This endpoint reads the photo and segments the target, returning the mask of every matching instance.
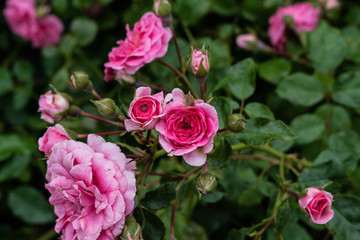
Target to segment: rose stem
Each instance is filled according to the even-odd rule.
[[[177,202],[173,201],[172,206],[171,216],[170,231],[170,238],[171,240],[176,239],[174,233],[174,223],[175,217],[176,207],[176,203]]]
[[[177,193],[179,191],[181,187],[189,176],[193,173],[197,171],[202,167],[200,166],[198,167],[196,167],[186,173],[183,177],[183,178],[176,187],[175,191],[176,190]]]
[[[145,156],[143,155],[136,155],[130,154],[125,156],[128,158],[141,158]]]
[[[229,129],[230,128],[226,127],[221,129],[220,129],[216,132],[219,133],[220,133]]]
[[[91,92],[91,94],[95,96],[98,100],[101,100],[103,98],[94,90],[96,89],[92,89]]]
[[[125,130],[120,130],[118,131],[106,132],[96,133],[92,133],[100,136],[108,135],[112,135],[119,134],[126,132]],[[79,134],[78,133],[77,138],[84,138],[88,136],[90,134]]]
[[[102,118],[92,114],[85,112],[81,110],[80,111],[80,115],[82,116],[91,118],[97,120],[111,124],[115,126],[117,126],[122,128],[125,126],[121,123],[116,122],[106,119]]]
[[[146,141],[145,139],[146,144],[149,144],[150,140],[151,132],[151,130],[148,130],[147,132]]]
[[[159,59],[156,59],[156,61],[162,64],[170,69],[179,75],[184,81],[194,97],[198,99],[199,98],[198,96],[192,87],[188,79],[185,74],[181,72],[177,69],[165,62]]]
[[[286,189],[283,191],[297,198],[298,200],[299,198],[299,194],[294,191],[287,189]]]
[[[179,46],[177,40],[176,34],[174,30],[173,25],[170,25],[170,27],[173,37],[177,53],[177,54],[179,61],[181,71],[183,71],[182,68],[183,70],[182,65],[182,58],[180,53]]]
[[[205,83],[200,83],[199,86],[200,84],[201,98],[202,100],[206,101],[205,98],[205,88],[204,90],[205,86]]]
[[[158,176],[172,178],[183,178],[183,176],[174,175],[159,173],[151,172],[147,175]]]
[[[272,223],[273,222],[273,218],[271,218],[262,229],[258,232],[257,236],[253,238],[253,240],[257,240],[261,238],[261,236],[267,229]]]
[[[204,171],[208,171],[208,162],[207,159],[204,165]]]

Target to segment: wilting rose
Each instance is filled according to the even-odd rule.
[[[217,113],[215,108],[201,100],[194,100],[192,96],[186,95],[181,90],[176,88],[172,91],[173,99],[174,101],[167,104],[164,110],[164,115],[156,126],[156,130],[160,133],[159,139],[160,143],[169,156],[182,156],[187,164],[194,166],[200,166],[206,162],[207,154],[213,149],[213,138],[217,132],[219,123]]]
[[[75,239],[93,239],[112,240],[122,232],[126,216],[134,209],[134,200],[136,189],[136,184],[134,172],[135,166],[130,160],[126,158],[117,145],[104,141],[104,139],[96,135],[89,135],[87,143],[70,140],[66,140],[56,144],[53,146],[51,155],[47,162],[47,169],[46,178],[48,182],[45,186],[51,194],[49,200],[54,206],[55,214],[59,217],[56,221],[55,230],[58,233],[62,232],[62,239],[66,240]]]
[[[54,144],[61,142],[65,140],[69,140],[71,139],[68,135],[66,131],[60,124],[57,124],[53,127],[49,127],[43,136],[38,140],[39,150],[45,153],[45,155],[49,157],[51,153],[51,150]]]
[[[141,67],[157,58],[163,57],[167,51],[169,42],[172,36],[170,28],[163,28],[161,19],[151,12],[147,12],[142,17],[139,22],[135,23],[133,30],[130,30],[130,26],[126,24],[127,35],[126,39],[118,41],[119,46],[112,49],[108,56],[109,58],[109,62],[105,63],[105,80],[108,81],[114,77],[116,80],[123,79],[129,82],[129,75],[133,75]]]
[[[70,104],[69,103],[67,99],[60,94],[52,94],[50,90],[43,95],[40,96],[39,103],[39,108],[38,112],[41,112],[41,119],[42,119],[50,123],[54,123],[54,121],[58,121],[62,119],[61,113],[69,109]]]
[[[324,224],[331,220],[334,216],[334,212],[331,208],[333,197],[331,193],[321,190],[317,188],[309,187],[311,188],[307,188],[307,192],[305,196],[299,199],[299,203],[302,208],[308,213],[310,217],[312,222],[319,224]]]
[[[305,2],[299,3],[284,7],[278,9],[276,13],[269,19],[269,24],[270,26],[268,32],[272,45],[280,51],[286,51],[286,42],[287,40],[286,31],[288,27],[286,26],[284,18],[287,16],[292,18],[296,34],[300,35],[304,31],[311,31],[316,28],[318,24],[321,12],[319,8],[314,8],[311,3]]]
[[[163,109],[166,103],[171,99],[171,95],[167,95],[167,97],[164,102],[163,92],[158,93],[150,96],[152,90],[148,87],[139,87],[136,91],[134,99],[131,103],[128,111],[128,115],[131,119],[126,119],[124,123],[127,131],[138,130],[147,130],[155,128],[156,123],[158,122],[160,117],[163,116]]]

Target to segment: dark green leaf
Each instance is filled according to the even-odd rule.
[[[327,149],[326,149],[317,156],[314,162],[314,166],[315,166],[328,162],[333,161],[338,162],[344,165],[348,173],[352,171],[356,168],[358,157],[350,153],[352,152],[337,152],[333,150]]]
[[[288,223],[284,228],[282,233],[283,237],[283,239],[300,240],[311,240],[313,239],[309,234],[303,227],[296,223]]]
[[[358,134],[355,132],[350,130],[346,130],[344,131],[332,134],[329,138],[328,143],[330,149],[335,151],[338,152],[352,153],[356,155],[360,155],[360,140]]]
[[[31,97],[33,93],[31,87],[31,85],[24,85],[26,86],[22,87],[15,88],[14,94],[12,96],[12,106],[15,111],[18,111],[24,108],[31,98]]]
[[[359,72],[349,72],[351,73],[346,73],[339,76],[338,81],[336,81],[332,95],[332,99],[336,102],[352,108],[359,108],[360,106],[360,77]]]
[[[277,59],[272,59],[262,63],[259,67],[259,75],[264,79],[269,82],[273,84],[278,84],[280,79],[284,77],[289,75],[292,67],[290,62],[289,61],[282,58],[275,58]]]
[[[175,5],[174,6],[174,12],[176,12],[183,20],[185,25],[191,25],[197,23],[203,16],[209,12],[211,5],[211,1],[209,0],[180,0],[182,1],[177,1]]]
[[[291,211],[291,209],[288,201],[285,201],[279,208],[277,215],[277,216],[276,220],[275,225],[277,232],[281,232],[284,227],[288,222]]]
[[[302,73],[296,73],[282,80],[279,84],[276,90],[277,94],[282,98],[286,99],[292,103],[297,105],[306,106],[311,106],[315,104],[320,101],[323,97],[324,93],[323,92],[324,90],[322,84],[315,78],[309,75]]]
[[[214,141],[214,148],[208,155],[208,160],[209,168],[212,169],[216,169],[221,168],[227,165],[228,161],[229,162],[232,151],[231,146],[226,139],[222,137]]]
[[[14,64],[13,68],[13,72],[17,78],[19,80],[22,82],[31,82],[33,74],[33,68],[30,62],[26,60],[17,60]]]
[[[11,76],[8,70],[4,68],[0,68],[0,96],[5,94],[11,90],[13,86],[13,85],[12,81]]]
[[[153,210],[158,210],[170,206],[170,202],[176,197],[175,186],[176,188],[176,183],[170,182],[172,183],[166,183],[161,185],[155,190],[146,193],[145,197],[141,200],[141,203],[147,208]]]
[[[227,126],[227,122],[228,118],[232,113],[231,103],[230,105],[230,103],[231,99],[223,97],[216,97],[211,101],[211,105],[214,106],[217,112],[219,120],[219,129],[221,129]]]
[[[34,144],[31,140],[21,136],[14,134],[2,134],[4,135],[0,135],[0,159],[4,156],[10,156],[8,155],[14,152],[23,152],[27,151],[32,150],[35,148]]]
[[[133,213],[134,216],[137,221],[140,225],[142,230],[144,240],[163,240],[164,238],[165,232],[165,228],[163,223],[162,222],[156,215],[149,211],[145,209],[138,207],[136,207]]]
[[[337,132],[342,131],[345,129],[349,129],[351,126],[351,119],[349,113],[346,109],[341,106],[329,104],[324,104],[319,107],[315,112],[315,114],[324,120],[326,119],[327,122],[330,122],[330,128],[332,132]]]
[[[293,131],[300,137],[295,140],[299,144],[307,144],[312,142],[316,140],[321,137],[321,136],[325,130],[325,123],[323,119],[315,115],[311,114],[306,114],[302,115],[298,115],[291,123],[290,126]]]
[[[217,13],[221,15],[227,16],[235,14],[237,12],[237,8],[238,6],[236,0],[212,0],[212,10]]]
[[[245,113],[252,119],[258,118],[262,118],[270,120],[275,120],[274,116],[270,109],[265,105],[261,103],[253,102],[248,104],[247,104],[244,109]]]
[[[97,35],[98,27],[96,22],[88,18],[79,17],[75,19],[72,22],[70,27],[73,34],[76,38],[80,45],[85,46],[91,43],[92,43],[96,36]]]
[[[332,27],[324,21],[322,21],[315,30],[308,34],[309,40],[309,51],[308,56],[310,60],[314,63],[314,67],[320,72],[329,73],[336,69],[341,63],[344,59],[347,53],[347,45],[339,30],[336,28]]]
[[[68,7],[68,0],[51,0],[51,5],[54,9],[54,10],[58,12],[62,12],[62,13],[66,11]]]
[[[54,221],[55,217],[52,210],[51,211],[50,205],[45,199],[41,192],[34,188],[29,186],[21,186],[23,187],[18,187],[10,192],[8,196],[8,204],[12,213],[26,222],[33,224],[40,224],[49,223]]]
[[[232,229],[229,233],[228,238],[227,236],[227,240],[245,240],[245,237],[251,232],[251,228],[241,228],[240,230]]]
[[[351,26],[345,27],[342,32],[346,41],[348,47],[347,56],[346,58],[353,61],[357,63],[360,63],[360,31],[357,26],[353,25]]]
[[[0,182],[2,182],[15,178],[20,177],[21,175],[28,166],[30,162],[31,158],[31,154],[30,153],[26,153],[24,154],[16,154],[14,158],[10,160],[6,161],[8,162],[0,168]]]

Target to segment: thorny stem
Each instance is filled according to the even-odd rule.
[[[120,130],[118,131],[107,132],[97,133],[92,133],[100,136],[108,135],[112,135],[119,134],[126,132],[125,130]],[[90,134],[79,134],[78,133],[77,138],[85,138]]]
[[[177,40],[176,34],[174,30],[173,25],[170,25],[170,29],[172,33],[174,42],[175,44],[176,49],[178,58],[179,60],[180,67],[181,71],[183,71],[182,68],[183,70],[182,65],[182,58],[180,52],[179,46]]]

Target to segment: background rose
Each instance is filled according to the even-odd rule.
[[[128,116],[132,119],[126,119],[124,123],[127,131],[138,130],[142,130],[147,129],[145,130],[153,129],[161,116],[162,116],[164,106],[166,102],[170,100],[171,96],[169,94],[165,102],[164,99],[163,92],[158,93],[150,96],[152,90],[148,87],[139,87],[136,91],[134,99],[131,103],[128,112]]]
[[[58,217],[55,228],[56,232],[62,232],[62,239],[105,239],[112,240],[121,233],[126,216],[134,209],[134,198],[136,190],[134,171],[134,164],[130,163],[118,146],[112,143],[105,142],[103,138],[95,135],[89,135],[87,144],[71,140],[67,140],[57,144],[53,147],[51,155],[47,162],[47,169],[46,178],[48,181],[46,187],[51,194],[49,201],[53,204],[55,213]]]
[[[181,89],[176,88],[172,92],[174,101],[167,104],[164,110],[164,116],[156,126],[156,130],[160,132],[159,141],[163,148],[167,151],[169,156],[182,156],[187,164],[194,166],[199,166],[205,163],[207,154],[213,149],[213,138],[217,132],[219,123],[217,113],[214,107],[200,100],[194,101],[194,106],[188,106],[186,98],[190,96],[185,96]]]
[[[333,197],[331,193],[321,190],[317,188],[309,187],[311,188],[307,188],[307,192],[305,196],[299,199],[299,203],[302,208],[308,213],[310,217],[312,222],[319,224],[324,224],[331,220],[334,216],[334,212],[331,208]]]
[[[39,150],[45,153],[46,156],[50,156],[51,150],[51,149],[55,143],[64,141],[65,140],[69,140],[71,139],[67,134],[66,130],[59,124],[57,124],[53,127],[49,127],[46,131],[44,135],[38,140]]]
[[[286,50],[285,44],[287,39],[286,35],[286,31],[287,27],[284,21],[284,17],[287,16],[291,17],[293,20],[295,33],[299,35],[304,31],[311,31],[316,28],[319,21],[320,13],[321,13],[320,9],[314,8],[311,3],[306,2],[302,2],[284,7],[278,9],[276,13],[269,19],[269,27],[268,34],[270,38],[272,45],[282,52]]]
[[[54,123],[55,119],[57,121],[62,119],[62,116],[58,115],[54,116],[56,114],[58,114],[69,109],[70,104],[69,103],[67,99],[60,94],[52,94],[50,90],[44,94],[40,96],[39,102],[39,107],[38,112],[41,112],[41,119],[42,119],[50,123]]]
[[[125,40],[118,41],[119,46],[112,49],[108,56],[109,56],[109,62],[105,63],[105,78],[107,81],[112,75],[117,79],[126,79],[130,78],[126,75],[131,75],[147,63],[149,63],[156,58],[163,57],[167,51],[169,41],[172,37],[171,30],[163,27],[161,19],[151,12],[147,12],[142,17],[139,22],[135,23],[133,31],[131,30],[129,25],[126,26],[127,36]],[[106,69],[110,68],[114,70],[115,74],[109,70]],[[106,75],[111,73],[111,76]]]
[[[44,17],[37,20],[38,27],[31,37],[32,42],[32,46],[36,48],[39,47],[43,47],[52,45],[56,44],[60,41],[62,30],[63,32],[63,25],[60,19],[54,15],[49,15]]]

